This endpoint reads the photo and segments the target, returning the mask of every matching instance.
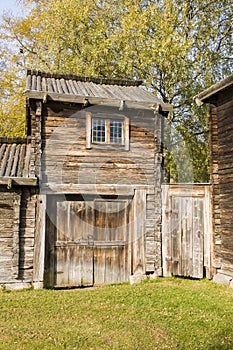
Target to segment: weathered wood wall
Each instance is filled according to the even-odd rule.
[[[161,275],[161,190],[160,186],[161,180],[161,165],[162,161],[161,138],[161,129],[162,117],[151,110],[125,109],[121,111],[115,107],[90,107],[86,109],[81,109],[81,105],[75,104],[68,104],[50,101],[44,104],[38,101],[30,100],[29,114],[31,115],[32,145],[36,155],[35,162],[35,172],[41,179],[41,185],[49,194],[49,189],[53,189],[58,193],[80,193],[85,195],[85,190],[83,193],[82,185],[94,188],[94,194],[99,195],[99,187],[103,195],[111,194],[108,187],[114,185],[116,194],[122,191],[123,186],[128,186],[128,188],[146,190],[146,217],[145,222],[146,268],[147,272],[155,272]],[[93,113],[101,113],[107,115],[115,114],[125,116],[130,119],[129,136],[130,134],[129,151],[120,146],[116,147],[111,145],[92,145],[91,149],[86,148],[86,111]],[[42,172],[39,167],[40,159],[42,163]]]
[[[36,188],[22,188],[21,200],[20,213],[19,238],[20,243],[19,248],[19,279],[26,282],[33,282],[34,265],[34,251],[35,239],[36,231],[35,233],[36,221],[36,211],[38,196]]]
[[[20,193],[14,192],[10,193],[1,189],[0,196],[0,228],[1,226],[0,235],[0,283],[6,283],[15,280],[19,277],[19,234],[20,200]]]
[[[213,185],[213,197],[214,219],[215,245],[215,259],[214,264],[217,269],[225,274],[233,277],[233,208],[232,204],[233,192],[233,159],[232,155],[233,145],[233,124],[232,120],[233,110],[233,87],[219,92],[212,98],[210,106],[211,147],[211,174]]]
[[[162,216],[162,241],[163,273],[164,276],[180,276],[198,278],[204,278],[202,277],[212,278],[213,273],[212,268],[213,242],[211,219],[211,188],[209,184],[204,185],[198,184],[174,184],[170,185],[163,185],[163,199],[162,203],[163,207]]]
[[[7,190],[6,186],[1,186],[0,191],[0,244],[0,285],[5,285],[9,288],[28,287],[33,283],[33,266],[34,248],[35,226],[35,213],[37,198],[36,189],[28,187],[14,188]]]
[[[67,287],[87,285],[96,285],[127,282],[130,275],[139,274],[145,274],[145,254],[144,250],[145,238],[145,191],[136,191],[133,199],[127,196],[121,196],[116,199],[115,196],[105,196],[105,198],[96,198],[92,196],[86,196],[85,200],[79,195],[66,195],[66,202],[63,195],[49,195],[48,199],[45,265],[45,287]]]

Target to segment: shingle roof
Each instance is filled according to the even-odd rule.
[[[14,138],[0,137],[0,184],[7,184],[9,179],[13,180],[17,184],[28,184],[35,185],[37,181],[31,170],[31,144],[29,139],[19,138]]]
[[[26,90],[28,97],[35,98],[43,98],[43,94],[45,99],[49,98],[55,100],[75,102],[80,102],[79,98],[86,98],[94,104],[99,98],[103,101],[112,100],[122,101],[121,100],[139,103],[145,103],[153,105],[160,105],[163,110],[171,110],[171,106],[162,102],[161,100],[141,87],[141,81],[137,81],[114,79],[87,77],[71,75],[46,73],[37,71],[27,70],[27,79]]]

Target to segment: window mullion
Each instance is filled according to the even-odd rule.
[[[106,143],[109,144],[110,142],[110,120],[108,119],[106,120],[105,121],[105,125],[106,139]]]
[[[129,138],[129,128],[130,130],[129,122],[129,118],[127,117],[125,117],[124,130],[124,136],[125,150],[128,151],[129,151],[130,147]]]
[[[91,113],[87,112],[86,115],[86,147],[87,149],[91,149],[91,145],[92,133],[92,124]]]

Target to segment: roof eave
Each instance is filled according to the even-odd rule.
[[[45,102],[48,100],[58,101],[62,102],[73,103],[83,104],[84,106],[88,104],[93,105],[98,105],[116,107],[120,108],[122,100],[118,99],[113,99],[98,97],[78,95],[53,93],[39,92],[38,91],[26,90],[25,93],[28,98],[35,99],[43,100]],[[151,109],[155,110],[159,107],[160,111],[167,112],[171,112],[173,107],[169,104],[166,104],[161,101],[159,104],[154,101],[149,102],[147,101],[140,101],[124,100],[126,107],[131,108],[136,108],[134,107],[145,109]]]
[[[202,105],[203,103],[208,102],[211,97],[217,93],[230,87],[233,85],[233,75],[230,76],[213,85],[199,94],[194,97],[195,100],[198,106]]]
[[[10,188],[13,186],[17,185],[18,186],[37,186],[38,184],[38,179],[35,177],[27,177],[29,178],[23,177],[15,177],[1,176],[0,179],[0,185],[7,185],[9,189]]]

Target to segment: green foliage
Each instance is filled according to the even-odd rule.
[[[1,332],[0,337],[0,349],[42,350],[73,349],[123,349],[127,350],[144,349],[178,349],[182,350],[193,349],[232,349],[233,343],[233,334],[232,325],[233,319],[232,296],[232,290],[223,287],[206,280],[199,281],[185,280],[172,278],[164,279],[159,278],[153,281],[131,286],[127,284],[88,289],[66,290],[47,290],[8,292],[0,293],[1,314],[0,321]]]
[[[99,1],[89,0],[26,0],[21,3],[29,9],[23,18],[5,17],[2,35],[2,43],[8,42],[13,47],[4,59],[7,71],[9,69],[9,58],[18,72],[17,77],[24,79],[23,72],[27,67],[45,71],[68,73],[91,76],[98,76],[119,78],[142,79],[146,87],[164,101],[173,104],[174,112],[170,114],[168,120],[182,138],[188,148],[193,171],[192,181],[208,181],[208,129],[205,110],[194,106],[193,97],[205,88],[220,79],[230,74],[232,67],[232,7],[228,0],[200,0],[194,1],[172,0],[103,0]],[[175,152],[172,146],[173,142],[171,137],[169,142],[171,161],[166,163],[168,177],[180,177],[176,170],[177,166],[173,158],[173,153],[180,152],[175,145]],[[182,181],[189,181],[190,176],[183,176]],[[3,76],[6,70],[2,70]]]

